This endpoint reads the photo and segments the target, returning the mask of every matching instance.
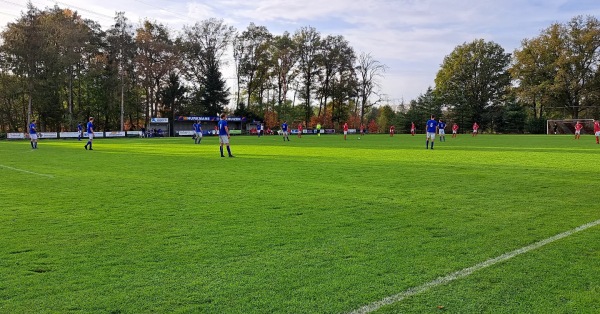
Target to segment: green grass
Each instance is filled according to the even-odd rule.
[[[188,138],[160,139],[97,139],[93,151],[84,151],[82,142],[71,140],[42,140],[34,152],[25,141],[0,141],[0,313],[344,313],[576,227],[600,219],[599,147],[589,135],[576,142],[569,136],[461,136],[436,145],[434,151],[424,149],[425,136],[349,136],[347,142],[339,135],[294,137],[284,143],[280,137],[232,137],[232,150],[237,158],[219,158],[217,138],[205,138],[200,146]],[[378,310],[382,313],[433,313],[445,311],[456,313],[596,313],[600,311],[600,227],[595,227]]]

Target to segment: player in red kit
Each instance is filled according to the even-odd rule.
[[[575,126],[575,139],[580,139],[581,130],[583,127],[583,126],[580,122],[579,120]]]
[[[594,132],[596,139],[596,143],[599,144],[600,144],[600,122],[599,120],[595,120],[594,123]]]
[[[415,126],[414,122],[411,122],[411,129],[410,131],[412,136],[416,135],[415,134],[416,129]]]
[[[348,130],[348,125],[346,122],[343,127],[344,136],[344,140],[348,139],[347,138]]]
[[[298,138],[301,138],[302,137],[303,127],[302,123],[299,123],[298,128]]]
[[[475,137],[473,136],[477,136],[478,131],[479,127],[479,125],[475,122],[473,125],[473,132],[472,136]]]
[[[457,136],[457,132],[459,128],[459,127],[455,122],[452,127],[452,138],[458,137]]]
[[[389,133],[390,133],[390,137],[393,137],[395,130],[395,126],[391,125],[393,126],[390,126]]]
[[[360,126],[360,135],[363,136],[364,134],[364,124],[361,123]]]

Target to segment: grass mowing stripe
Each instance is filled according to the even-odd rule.
[[[374,312],[384,306],[393,304],[401,301],[409,297],[429,290],[436,287],[461,278],[468,276],[476,271],[492,266],[498,263],[503,262],[519,255],[539,248],[543,246],[569,236],[573,234],[590,228],[595,226],[600,225],[600,219],[545,239],[532,244],[504,254],[475,265],[436,279],[419,286],[411,288],[403,292],[385,298],[367,305],[351,312],[351,314],[368,313]]]
[[[11,170],[16,171],[22,172],[35,175],[42,176],[50,178],[54,178],[55,177],[51,175],[38,173],[26,170],[16,168],[8,166],[2,165],[0,163],[0,167]]]

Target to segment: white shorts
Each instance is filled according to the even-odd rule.
[[[227,135],[219,135],[219,139],[221,144],[229,144],[229,139]]]
[[[283,135],[284,137],[288,137],[289,135],[288,136],[288,131],[283,131]]]
[[[439,132],[440,135],[445,135],[445,130],[444,129],[440,129]]]
[[[415,129],[411,129],[411,133],[414,133],[415,131]]]
[[[600,136],[600,131],[596,132],[595,131],[595,136]]]
[[[575,134],[580,135],[580,130],[576,130],[575,133]]]
[[[428,132],[426,133],[427,139],[429,139],[435,140],[435,132]]]
[[[35,134],[31,134],[29,135],[31,140],[37,140],[38,138],[37,133]]]
[[[202,136],[202,132],[195,132],[196,137],[202,138],[203,134]]]
[[[93,140],[94,136],[94,134],[95,133],[92,132],[88,133],[88,136],[89,140]]]
[[[347,135],[348,131],[344,131],[344,135]]]
[[[473,129],[473,133],[477,133],[477,130],[475,129]]]
[[[457,130],[453,130],[453,134],[456,134],[457,132]]]

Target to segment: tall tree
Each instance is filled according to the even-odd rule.
[[[364,119],[365,111],[379,101],[371,102],[370,100],[371,96],[375,95],[379,96],[380,89],[379,80],[383,77],[383,73],[387,70],[387,66],[376,60],[369,54],[363,52],[359,56],[356,68],[358,79],[358,103],[360,106],[360,117],[362,122]]]
[[[302,88],[301,96],[304,100],[305,112],[305,122],[307,125],[312,115],[311,102],[311,97],[315,88],[318,76],[321,70],[320,66],[321,38],[320,33],[313,27],[303,27],[294,34],[294,40],[297,50],[299,60],[298,65],[303,87]]]
[[[468,123],[477,122],[484,127],[489,121],[485,120],[486,112],[490,107],[498,104],[505,97],[510,85],[510,76],[508,72],[511,56],[499,45],[493,42],[485,42],[482,38],[456,47],[450,55],[446,56],[436,76],[436,91],[446,105],[455,111],[460,111],[460,115],[466,117]]]

